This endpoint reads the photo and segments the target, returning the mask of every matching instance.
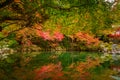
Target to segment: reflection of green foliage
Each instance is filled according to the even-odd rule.
[[[51,63],[52,60],[49,58],[51,55],[48,51],[47,55],[44,51],[43,53],[36,55],[38,56],[32,57],[34,58],[30,61],[29,66],[32,67],[33,68],[39,66],[45,65]],[[33,63],[34,63],[34,64],[33,65]],[[30,66],[30,65],[31,65],[32,66]]]
[[[101,66],[94,68],[91,72],[92,79],[90,80],[97,80],[95,79],[100,80],[113,80],[110,76],[113,74],[115,74],[115,71],[108,69],[110,68],[105,68]]]
[[[18,57],[21,57],[17,54],[14,54],[10,55],[6,58],[4,60],[0,60],[0,73],[2,70],[6,72],[4,73],[10,74],[8,73],[12,72],[14,63],[20,64],[18,63],[20,62],[16,62],[21,58]]]
[[[95,53],[91,54],[86,52],[79,52],[81,53],[77,52],[65,52],[64,54],[64,52],[60,55],[59,55],[58,59],[62,62],[62,66],[65,67],[66,67],[73,63],[82,62],[86,61],[86,58],[89,57],[93,58],[98,57],[98,54],[93,54]]]
[[[104,61],[111,61],[112,59],[112,55],[110,54],[106,54],[105,56],[105,54],[101,56],[101,60],[104,64]]]
[[[100,56],[100,55],[96,53],[82,52],[61,52],[59,55],[54,52],[38,52],[36,56],[33,52],[32,54],[34,55],[28,54],[22,54],[20,53],[16,54],[12,54],[8,56],[9,57],[3,60],[0,60],[0,74],[3,74],[4,76],[4,78],[6,77],[6,79],[5,79],[1,78],[1,75],[0,78],[2,80],[6,80],[10,79],[13,80],[15,77],[15,79],[19,79],[19,77],[17,77],[21,75],[16,75],[19,71],[19,74],[23,74],[23,70],[24,72],[25,70],[26,75],[23,75],[28,78],[29,77],[31,76],[26,76],[30,73],[27,73],[33,71],[37,68],[41,69],[42,66],[44,66],[48,65],[52,63],[53,65],[54,63],[57,64],[59,62],[61,62],[62,66],[62,71],[65,72],[63,75],[65,74],[68,78],[70,78],[68,77],[72,75],[69,73],[76,74],[79,76],[80,73],[78,71],[78,74],[75,72],[74,72],[76,68],[70,68],[72,69],[68,68],[71,64],[74,64],[77,68],[77,63],[84,62],[82,63],[86,63],[87,60],[85,59],[88,57],[93,60]],[[111,80],[110,75],[114,74],[114,71],[110,70],[109,67],[105,66],[102,65],[104,64],[101,64],[93,68],[91,68],[86,72],[90,72],[91,77],[89,78],[92,80],[102,80],[106,79]],[[73,75],[72,80],[75,80],[73,79],[77,77]],[[51,56],[56,56],[56,58],[54,57],[52,58]],[[31,60],[27,62],[28,59],[29,59]],[[30,79],[24,79],[27,80],[32,80]],[[20,80],[24,80],[22,79],[20,78]],[[85,67],[87,68],[86,64]],[[28,72],[26,72],[27,69]],[[49,69],[51,69],[50,67]],[[15,75],[13,75],[14,73]],[[26,63],[28,64],[25,64]],[[89,63],[88,64],[89,66]],[[3,72],[5,73],[2,73]],[[66,74],[67,73],[69,74]]]
[[[63,67],[68,66],[72,63],[72,58],[70,54],[66,53],[67,54],[61,54],[58,59],[62,62],[62,65]]]

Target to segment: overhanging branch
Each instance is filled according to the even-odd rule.
[[[13,0],[7,0],[4,2],[0,3],[0,8],[2,8],[12,3],[13,2],[15,1]]]
[[[90,4],[86,3],[87,4],[74,5],[67,8],[59,6],[54,6],[46,3],[43,7],[48,7],[59,10],[70,11],[75,8],[79,8],[84,6],[88,6]],[[95,3],[91,3],[91,5],[98,4],[100,3],[97,2]]]

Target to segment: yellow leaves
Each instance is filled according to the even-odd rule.
[[[9,33],[7,30],[3,30],[2,32],[4,36],[8,36],[8,32]]]
[[[25,36],[23,37],[28,36],[36,34],[33,32],[35,32],[33,28],[25,28],[23,29],[22,29],[16,32],[18,34],[16,35]]]
[[[83,73],[90,69],[100,65],[101,62],[99,58],[92,59],[91,57],[87,57],[85,62],[78,62],[77,64],[73,63],[67,68],[72,68],[73,70],[73,68],[77,71],[81,73]]]
[[[36,24],[33,26],[32,27],[38,30],[42,30],[42,24]]]
[[[59,57],[56,55],[52,55],[54,56],[50,56],[50,59],[57,59]]]
[[[111,28],[109,29],[105,30],[101,30],[99,31],[106,35],[111,34],[115,31],[116,31],[116,28]]]
[[[80,20],[79,19],[75,19],[71,22],[76,23]]]
[[[15,24],[11,24],[13,25],[10,25],[4,28],[4,30],[8,30],[6,31],[10,32],[20,29],[18,28],[22,28],[21,27]]]
[[[17,2],[21,2],[21,0],[14,0],[14,2],[19,3]]]
[[[4,36],[8,36],[9,33],[14,32],[14,31],[19,29],[21,27],[15,24],[12,24],[12,25],[5,27],[2,31],[2,32]]]
[[[75,63],[73,63],[69,66],[68,67],[68,68],[73,69],[74,69],[75,65]]]
[[[87,12],[85,15],[85,18],[89,19],[90,17],[90,13]]]
[[[96,66],[99,66],[100,64],[100,60],[98,58],[91,60],[93,59],[87,58],[87,61],[86,61],[88,64],[88,68],[92,68]]]

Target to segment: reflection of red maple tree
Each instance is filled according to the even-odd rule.
[[[64,80],[62,77],[63,75],[61,63],[60,62],[57,64],[51,64],[44,66],[43,65],[40,69],[36,69],[35,72],[36,73],[35,80],[42,80],[50,78],[50,79],[55,80]]]

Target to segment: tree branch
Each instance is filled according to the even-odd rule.
[[[13,2],[15,1],[13,0],[7,0],[4,2],[0,3],[0,8],[2,8],[12,3]]]
[[[83,4],[79,5],[75,5],[68,7],[70,8],[66,8],[59,6],[54,6],[46,3],[43,7],[48,7],[60,10],[70,11],[74,8],[79,8],[83,6],[88,6],[90,3]],[[91,5],[98,4],[100,3],[98,2],[94,3],[91,3]]]
[[[18,29],[10,32],[9,31],[8,35],[2,38],[0,38],[0,41],[8,37],[9,35],[10,34],[20,30],[25,28],[27,27],[22,27]]]
[[[7,21],[11,21],[24,20],[24,21],[26,20],[22,17],[21,16],[19,17],[14,16],[13,18],[13,16],[11,17],[3,16],[5,17],[1,17],[0,22],[1,23]]]

